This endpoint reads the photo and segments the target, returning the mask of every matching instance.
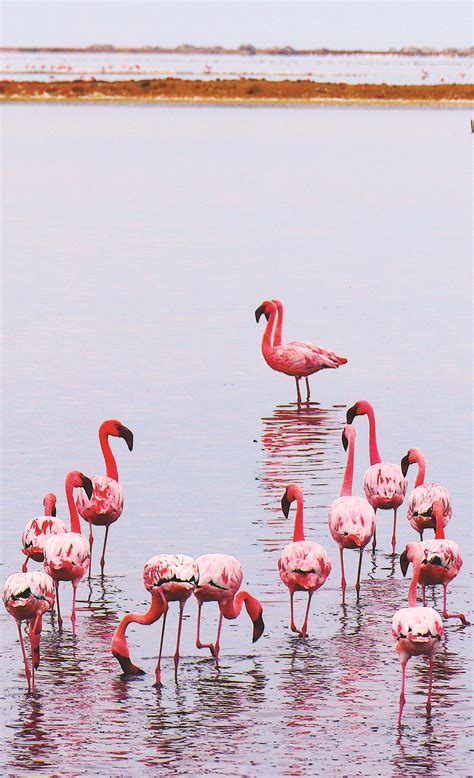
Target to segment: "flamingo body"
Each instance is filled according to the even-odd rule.
[[[44,542],[49,537],[67,532],[67,527],[60,519],[53,516],[39,516],[30,520],[26,525],[22,535],[22,552],[28,557],[41,563],[44,559]]]
[[[89,542],[81,535],[75,532],[67,532],[48,537],[44,544],[44,566],[46,573],[56,581],[80,581],[89,568],[90,560]]]
[[[279,575],[284,584],[292,591],[315,591],[324,584],[331,570],[331,563],[324,548],[317,543],[307,540],[303,540],[290,543],[284,549],[278,563]]]
[[[396,649],[399,656],[407,659],[415,655],[430,655],[440,647],[440,642],[446,636],[440,614],[435,609],[424,607],[409,607],[397,610],[393,616],[392,625],[392,634],[396,641]]]
[[[199,571],[196,561],[191,557],[180,554],[163,554],[152,557],[145,565],[143,575],[145,588],[149,591],[156,587],[161,587],[167,601],[178,601],[189,598],[198,582],[199,576]]]
[[[443,526],[446,526],[452,515],[452,510],[450,496],[448,490],[443,486],[437,483],[424,483],[414,488],[410,494],[407,511],[407,517],[410,524],[418,533],[422,534],[425,529],[431,528],[435,529],[435,520],[433,514],[433,504],[436,500],[440,500],[443,504]]]
[[[421,548],[422,558],[419,581],[423,586],[440,584],[447,585],[451,580],[457,576],[462,566],[463,562],[459,545],[453,541],[445,539],[432,539],[428,541],[421,541],[419,544]]]
[[[380,462],[369,467],[364,476],[364,491],[367,499],[375,509],[396,509],[402,504],[407,490],[407,482],[402,473],[401,468],[397,465],[386,462]]]
[[[328,524],[332,536],[337,543],[345,549],[364,548],[372,537],[375,527],[375,515],[374,510],[368,501],[358,496],[342,496],[333,501],[329,509]]]
[[[87,497],[83,489],[79,491],[76,499],[76,505],[81,516],[90,523],[100,526],[108,526],[116,521],[122,515],[124,499],[123,490],[119,482],[106,476],[93,476],[91,479],[93,486],[93,493],[90,501]]]

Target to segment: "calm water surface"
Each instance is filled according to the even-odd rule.
[[[463,546],[464,568],[449,590],[451,608],[474,616],[469,599],[472,584],[470,370],[470,111],[398,109],[7,105],[4,109],[4,259],[3,578],[21,566],[20,532],[51,489],[59,495],[58,515],[66,518],[63,478],[70,468],[92,475],[104,472],[96,433],[101,420],[116,416],[136,433],[131,455],[121,440],[113,441],[126,500],[124,514],[111,530],[106,577],[100,580],[96,553],[91,584],[81,583],[77,638],[67,618],[61,635],[52,616],[45,616],[36,694],[27,694],[15,624],[2,608],[0,615],[5,663],[1,679],[3,774],[16,776],[273,775],[467,776],[471,759],[471,630],[449,620],[446,643],[436,659],[433,714],[426,718],[427,665],[422,659],[410,661],[404,727],[396,728],[400,673],[391,635],[391,614],[406,603],[408,585],[389,551],[391,513],[379,516],[377,554],[364,554],[362,598],[355,602],[356,555],[347,554],[348,607],[340,607],[338,550],[327,529],[328,505],[338,496],[345,459],[340,437],[346,407],[365,397],[375,405],[382,457],[397,463],[412,445],[425,450],[428,477],[449,487],[455,508],[448,535]],[[125,682],[108,648],[118,619],[128,610],[146,610],[148,598],[141,581],[144,562],[155,553],[175,551],[196,555],[212,551],[232,553],[243,562],[245,586],[263,602],[266,631],[253,647],[248,617],[223,624],[221,670],[194,647],[195,603],[187,603],[179,685],[171,675],[177,614],[170,608],[160,691],[152,686],[161,625],[129,628],[131,654],[147,675]],[[334,564],[331,576],[314,599],[306,644],[288,630],[288,595],[275,569],[281,549],[291,539],[293,513],[285,520],[279,506],[285,486],[294,480],[305,488],[307,536],[325,545]],[[268,296],[278,296],[286,303],[285,339],[312,339],[350,358],[347,366],[312,378],[313,403],[296,408],[293,380],[269,370],[259,353],[263,324],[256,325],[253,310]],[[357,420],[356,492],[368,463],[366,419]],[[204,608],[204,637],[214,636],[218,610],[211,604]],[[398,549],[415,536],[400,512]],[[71,591],[63,585],[62,605],[68,611]],[[442,607],[441,591],[434,593],[435,607]]]

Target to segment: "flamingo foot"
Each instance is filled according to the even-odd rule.
[[[463,626],[467,626],[471,623],[466,619],[464,614],[460,613],[449,614],[444,609],[443,614],[443,618],[447,619],[448,618],[458,618],[460,619]]]
[[[360,584],[356,584],[355,587],[357,595],[357,602],[359,602],[360,598]]]
[[[200,640],[196,640],[196,647],[199,649],[205,648],[209,648],[212,655],[213,657],[214,655],[214,644],[210,643],[207,644],[203,643],[202,644]]]
[[[398,726],[402,725],[401,724],[403,710],[405,703],[405,695],[401,692],[400,698],[399,705]]]
[[[178,680],[178,669],[180,656],[178,652],[176,652],[173,657],[174,664],[175,670],[175,681],[177,684]]]
[[[154,688],[161,688],[163,685],[161,681],[161,672],[158,668],[155,671],[155,682],[153,685]]]
[[[432,715],[431,714],[431,708],[432,710],[431,702],[427,702],[426,705],[426,711],[428,716]]]

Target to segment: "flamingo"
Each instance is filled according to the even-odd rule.
[[[112,419],[103,422],[99,428],[99,439],[106,466],[106,475],[92,477],[93,489],[93,495],[91,499],[87,500],[84,492],[80,492],[77,499],[77,507],[81,516],[89,522],[89,541],[91,553],[93,544],[92,524],[105,527],[104,541],[100,563],[101,567],[101,573],[103,577],[105,562],[105,552],[110,525],[119,518],[123,510],[123,491],[118,479],[118,469],[108,441],[109,436],[120,437],[124,439],[131,452],[133,448],[133,433],[118,420]],[[92,570],[89,566],[89,580]]]
[[[308,342],[295,341],[285,344],[281,343],[281,326],[275,321],[280,307],[279,317],[282,324],[283,316],[283,306],[280,301],[266,300],[254,311],[257,323],[263,313],[267,319],[267,323],[262,340],[262,352],[265,360],[272,369],[294,377],[296,382],[297,394],[297,402],[301,404],[301,395],[299,387],[299,380],[304,376],[306,384],[306,402],[310,400],[310,390],[308,376],[320,370],[330,368],[337,368],[341,365],[346,363],[348,359],[338,356],[332,352]],[[280,342],[273,340],[275,332]]]
[[[59,600],[59,581],[71,581],[73,588],[73,597],[71,618],[73,635],[75,635],[75,629],[76,617],[75,613],[76,591],[78,585],[90,565],[90,550],[88,541],[81,534],[79,518],[74,500],[73,493],[73,488],[83,488],[90,499],[93,489],[92,480],[78,471],[72,471],[67,474],[65,481],[65,488],[71,523],[71,531],[50,536],[45,539],[43,547],[44,553],[44,569],[52,577],[55,586],[59,628],[63,628]]]
[[[399,656],[402,672],[402,685],[399,704],[398,725],[400,725],[405,701],[405,678],[406,664],[411,656],[425,655],[429,657],[429,675],[428,694],[426,706],[427,714],[431,713],[432,672],[435,652],[439,649],[441,641],[446,637],[440,614],[435,609],[424,607],[417,607],[416,593],[421,567],[421,554],[416,554],[413,560],[413,575],[408,594],[408,607],[397,610],[393,617],[392,626],[392,634],[396,641],[395,648]],[[422,545],[417,543],[409,545],[414,546]]]
[[[459,618],[464,626],[470,624],[462,613],[449,614],[447,610],[447,587],[451,580],[457,576],[463,564],[460,547],[453,541],[445,539],[444,530],[444,504],[442,500],[435,500],[433,507],[433,513],[436,523],[436,532],[435,539],[413,543],[408,543],[400,558],[400,566],[405,577],[410,561],[414,564],[416,559],[421,558],[419,580],[422,586],[423,598],[423,605],[426,605],[425,594],[425,585],[433,585],[442,584],[444,592],[443,601],[443,618]]]
[[[346,582],[344,573],[343,550],[359,548],[359,560],[357,578],[355,586],[358,600],[360,595],[360,579],[363,550],[374,533],[375,527],[375,513],[373,508],[367,500],[352,495],[355,443],[356,431],[352,425],[345,425],[342,435],[342,442],[345,450],[348,450],[346,468],[339,498],[333,501],[329,510],[328,522],[331,535],[339,546],[341,566],[341,576],[342,604],[345,605],[345,598]]]
[[[425,473],[425,458],[420,448],[410,448],[401,461],[401,470],[405,477],[410,464],[418,463],[418,472],[415,483],[415,487],[409,497],[407,516],[410,525],[419,533],[421,542],[423,538],[423,533],[425,529],[431,528],[435,529],[435,520],[433,514],[433,505],[436,500],[441,500],[443,505],[443,527],[447,524],[452,515],[452,510],[449,492],[445,487],[437,483],[424,483]]]
[[[3,590],[3,601],[7,611],[16,620],[29,691],[35,692],[35,669],[39,667],[40,657],[39,649],[42,625],[42,615],[54,606],[54,584],[50,576],[41,571],[34,571],[11,574],[6,580]],[[32,668],[30,672],[21,629],[21,620],[29,620],[29,633],[31,645],[32,663]]]
[[[145,565],[143,575],[145,588],[150,592],[152,599],[150,608],[146,614],[131,613],[123,617],[114,634],[111,646],[112,653],[119,663],[125,675],[143,674],[143,671],[131,662],[126,637],[126,629],[129,623],[134,622],[148,625],[154,623],[163,615],[163,621],[158,660],[155,672],[155,686],[161,686],[161,659],[168,603],[175,601],[179,601],[179,620],[176,647],[174,656],[175,674],[175,682],[178,678],[179,650],[183,615],[185,603],[191,595],[198,581],[199,571],[195,560],[188,556],[180,554],[161,554],[150,558]]]
[[[205,554],[196,559],[199,571],[199,581],[193,593],[198,602],[198,612],[196,644],[197,648],[209,648],[218,666],[218,658],[220,646],[220,635],[223,617],[230,620],[239,617],[244,602],[248,614],[253,624],[252,642],[255,643],[261,636],[264,630],[263,609],[259,601],[254,597],[245,591],[238,592],[243,579],[243,572],[240,563],[235,557],[225,554]],[[220,613],[216,640],[214,644],[209,643],[203,644],[200,640],[200,629],[201,611],[203,603],[213,601],[218,603]]]
[[[382,462],[377,445],[375,416],[373,408],[368,401],[360,400],[346,412],[347,424],[351,424],[355,416],[367,414],[369,421],[369,452],[371,465],[366,472],[364,478],[364,489],[367,500],[373,507],[375,512],[379,509],[393,509],[394,515],[392,538],[392,553],[395,554],[396,540],[396,527],[397,509],[402,504],[407,488],[407,482],[399,466],[388,462]],[[372,549],[374,552],[376,545],[376,528],[374,528]]]
[[[60,519],[56,518],[56,497],[53,493],[49,493],[43,498],[44,516],[38,516],[30,520],[25,527],[22,536],[22,551],[26,558],[22,566],[22,571],[27,573],[27,566],[29,559],[40,562],[44,562],[43,544],[46,537],[60,533],[67,532],[66,526]]]
[[[298,484],[289,484],[286,489],[281,501],[282,510],[286,518],[288,518],[291,503],[296,500],[297,506],[294,528],[293,541],[285,547],[278,562],[278,566],[280,578],[287,587],[290,595],[290,629],[305,639],[307,635],[308,619],[311,601],[314,592],[324,584],[331,571],[331,563],[323,546],[305,539],[303,511],[303,490]],[[306,591],[309,595],[303,624],[301,630],[297,630],[294,621],[293,598],[296,591]]]

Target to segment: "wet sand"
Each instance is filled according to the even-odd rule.
[[[309,81],[269,81],[261,79],[236,79],[207,81],[167,78],[162,79],[127,80],[121,81],[86,81],[82,80],[46,82],[24,81],[0,81],[0,99],[4,101],[52,100],[81,101],[87,100],[100,101],[194,102],[203,103],[221,102],[256,103],[278,102],[297,103],[351,102],[362,103],[416,103],[420,104],[447,103],[465,104],[474,102],[474,85],[468,84],[404,85],[325,83],[317,83]]]

